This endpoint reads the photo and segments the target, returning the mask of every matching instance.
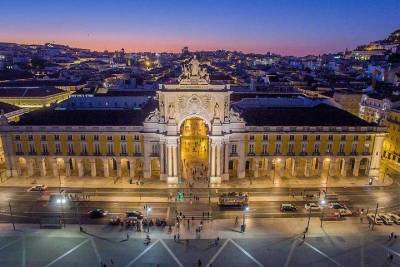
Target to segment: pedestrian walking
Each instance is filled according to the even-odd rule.
[[[174,235],[174,242],[176,242],[176,235]]]
[[[238,225],[238,216],[236,216],[235,219],[235,225]]]
[[[114,261],[111,259],[110,258],[111,266],[114,266]]]
[[[178,232],[177,237],[178,241],[180,241],[180,234]]]
[[[130,237],[128,232],[127,235],[126,240],[129,240]]]
[[[198,267],[201,267],[202,265],[202,263],[200,259],[198,259]]]
[[[305,233],[303,233],[303,242],[305,239]]]

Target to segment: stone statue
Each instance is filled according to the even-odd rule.
[[[174,103],[171,103],[169,106],[169,112],[168,110],[169,119],[174,119],[175,113],[175,107]]]
[[[219,105],[217,102],[214,107],[214,118],[220,119],[218,118],[220,118],[219,114],[220,116],[220,110]]]
[[[193,59],[191,62],[191,76],[200,76],[200,64],[195,55]]]
[[[157,107],[153,112],[150,112],[150,113],[146,120],[148,122],[159,122],[160,118],[160,112]]]

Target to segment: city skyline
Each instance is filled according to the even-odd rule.
[[[391,0],[379,1],[354,1],[281,1],[277,4],[270,1],[253,1],[249,3],[236,0],[234,6],[231,2],[221,1],[214,3],[209,1],[195,2],[171,1],[167,2],[159,1],[146,2],[140,1],[121,1],[114,3],[107,1],[97,1],[96,5],[74,1],[53,3],[45,0],[39,6],[26,1],[1,2],[0,8],[8,11],[0,19],[0,25],[4,25],[0,34],[0,41],[30,44],[40,44],[52,42],[100,51],[106,50],[113,51],[123,48],[130,52],[179,52],[183,46],[187,46],[192,50],[214,50],[221,49],[260,53],[272,52],[277,54],[301,56],[312,54],[334,53],[373,41],[382,39],[400,26],[395,18],[400,9],[400,2]]]

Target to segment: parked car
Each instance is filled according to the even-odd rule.
[[[281,212],[289,211],[293,212],[297,210],[296,206],[292,204],[288,203],[283,203],[280,208]]]
[[[370,223],[375,223],[373,224],[379,225],[383,224],[383,223],[382,219],[378,216],[376,216],[376,219],[374,214],[367,214],[367,218]]]
[[[378,214],[378,217],[380,217],[384,224],[387,225],[392,225],[393,223],[393,219],[392,221],[391,217],[386,214]]]
[[[308,212],[308,210],[315,211],[319,211],[323,208],[321,206],[315,203],[307,203],[306,205],[305,203],[305,208]]]
[[[33,186],[26,191],[31,192],[40,192],[45,191],[47,190],[47,186],[45,185],[36,185],[34,186]]]
[[[97,208],[95,209],[94,209],[88,212],[88,215],[92,218],[100,218],[105,217],[108,213],[109,212],[102,209]]]
[[[345,205],[338,202],[333,202],[329,203],[329,208],[338,209],[347,209],[347,207]]]
[[[400,224],[400,216],[396,214],[392,213],[389,213],[386,215],[390,216],[390,217],[393,221],[394,223],[399,224]]]
[[[126,216],[127,220],[140,220],[144,218],[143,214],[139,211],[128,211],[127,213],[126,211]]]
[[[350,216],[352,215],[352,211],[347,208],[342,208],[338,209],[340,215],[343,216]]]

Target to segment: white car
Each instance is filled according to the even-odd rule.
[[[386,215],[390,216],[390,217],[393,221],[394,223],[399,224],[400,224],[400,216],[397,215],[393,213],[389,213]]]
[[[352,215],[352,211],[347,208],[342,208],[338,209],[340,215],[343,216],[350,216]]]
[[[34,186],[33,186],[26,191],[31,192],[40,192],[45,191],[47,190],[47,186],[45,185],[36,185]]]
[[[305,208],[308,212],[310,210],[313,211],[319,211],[323,208],[321,206],[315,203],[307,203],[306,205],[305,203]]]
[[[380,217],[384,224],[387,225],[392,225],[393,223],[393,221],[390,216],[389,216],[385,214],[378,214],[378,217]]]
[[[383,223],[382,219],[378,216],[376,216],[376,219],[374,214],[367,214],[367,218],[371,224],[372,223],[373,223],[377,225],[382,225]]]

